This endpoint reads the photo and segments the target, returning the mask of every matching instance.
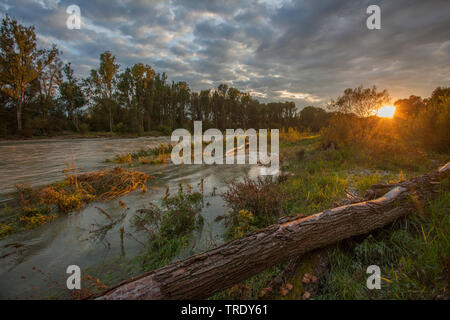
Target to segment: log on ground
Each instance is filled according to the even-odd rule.
[[[396,219],[417,210],[435,194],[438,181],[450,173],[450,162],[437,170],[403,182],[374,189],[368,195],[372,197],[381,191],[390,190],[382,196],[372,200],[341,206],[306,217],[302,215],[291,217],[284,222],[267,227],[248,234],[242,238],[231,241],[209,251],[170,264],[127,281],[102,293],[96,299],[199,299],[206,298],[233,285],[249,278],[272,266],[283,262],[293,257],[302,255],[315,249],[327,246],[350,237],[368,233],[391,223]]]

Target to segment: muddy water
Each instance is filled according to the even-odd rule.
[[[144,207],[153,201],[159,201],[164,195],[168,186],[172,193],[176,192],[180,183],[196,187],[204,177],[204,206],[201,213],[204,218],[204,224],[201,231],[196,232],[186,255],[200,252],[223,242],[224,220],[216,221],[217,217],[225,214],[229,211],[220,195],[225,189],[228,181],[241,178],[248,173],[252,178],[260,174],[261,168],[257,166],[243,165],[191,165],[177,166],[170,164],[164,165],[142,165],[135,168],[155,177],[148,184],[148,191],[144,193],[136,191],[114,201],[93,203],[82,210],[59,218],[48,224],[35,229],[16,234],[0,241],[0,299],[31,298],[40,298],[54,294],[55,287],[64,286],[67,278],[66,270],[68,265],[79,265],[82,271],[100,266],[119,257],[130,258],[139,253],[146,239],[145,233],[136,231],[131,224],[131,219],[137,209]],[[0,143],[0,178],[2,191],[10,191],[15,183],[26,182],[33,186],[56,181],[63,177],[64,162],[71,161],[73,156],[80,171],[90,171],[105,167],[104,159],[122,153],[158,145],[162,142],[168,142],[168,138],[140,138],[138,139],[112,139],[56,140],[8,143]],[[103,239],[94,238],[92,231],[110,223],[109,219],[98,211],[97,206],[107,211],[113,220],[126,216],[110,230]],[[119,199],[130,208],[126,209],[119,204]],[[120,233],[122,227],[125,231],[122,243]]]
[[[149,148],[157,146],[161,143],[165,143],[169,142],[169,137],[141,137],[143,138],[117,139],[100,138],[96,139],[55,139],[20,141],[0,141],[0,194],[4,200],[5,194],[12,192],[15,184],[27,184],[31,186],[44,185],[64,178],[63,170],[67,168],[67,164],[72,165],[72,160],[78,169],[83,172],[97,170],[108,165],[103,163],[105,159],[114,155],[121,153],[136,151],[141,148]]]

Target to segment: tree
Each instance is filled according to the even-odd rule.
[[[73,70],[70,63],[65,64],[63,69],[66,80],[60,83],[59,88],[60,97],[59,99],[65,110],[68,114],[71,119],[76,131],[79,131],[79,111],[87,102],[80,85],[78,79],[75,78],[73,74]]]
[[[125,70],[119,77],[118,89],[120,102],[124,104],[130,112],[134,114],[134,121],[137,132],[142,133],[144,129],[144,115],[147,114],[148,123],[147,124],[148,130],[151,125],[151,118],[153,102],[153,84],[155,73],[151,66],[139,63]]]
[[[107,109],[109,122],[109,129],[111,133],[113,130],[113,109],[116,105],[115,95],[117,87],[119,65],[115,63],[116,59],[108,50],[100,55],[100,65],[98,70],[91,70],[90,76],[87,80],[87,84],[89,87],[89,93],[93,95],[95,101]]]
[[[42,71],[44,69],[53,62],[59,52],[54,45],[51,50],[46,51],[37,49],[35,30],[33,26],[25,27],[7,15],[2,21],[0,32],[0,86],[3,92],[12,98],[15,102],[17,121],[17,128],[20,133],[22,130],[22,117],[25,94],[27,90],[31,87],[34,80],[36,80]]]
[[[425,102],[422,98],[417,96],[412,95],[407,99],[402,99],[395,101],[394,106],[396,107],[395,118],[399,118],[407,120],[409,118],[414,118],[426,107]]]
[[[419,137],[424,148],[431,151],[444,152],[450,151],[450,87],[437,87],[432,93],[431,97],[426,100],[426,107],[419,112],[414,122],[414,133]]]
[[[300,111],[300,123],[303,128],[307,128],[314,132],[319,131],[323,127],[327,125],[329,117],[329,114],[323,109],[312,106],[308,106]]]
[[[347,88],[342,96],[339,97],[335,100],[331,100],[327,107],[331,110],[343,113],[353,113],[360,117],[367,117],[375,114],[377,110],[385,104],[389,103],[390,99],[387,90],[378,91],[376,86],[369,88],[364,88],[360,86],[354,89]]]

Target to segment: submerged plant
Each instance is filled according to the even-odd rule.
[[[169,158],[173,147],[171,144],[167,144],[161,143],[158,147],[147,149],[149,150],[142,149],[136,152],[116,155],[112,161],[113,162],[119,164],[128,164],[131,166],[133,166],[135,162],[142,164],[157,164],[166,163]],[[111,162],[111,159],[106,159],[106,162]]]
[[[145,230],[149,236],[149,241],[145,253],[139,257],[143,270],[149,270],[161,266],[167,263],[183,248],[187,246],[187,241],[190,237],[193,231],[203,225],[203,218],[200,214],[202,206],[202,197],[201,193],[189,188],[185,191],[180,184],[179,191],[173,195],[167,194],[161,201],[161,205],[151,204],[146,208],[138,210],[132,220],[133,224],[137,230]]]

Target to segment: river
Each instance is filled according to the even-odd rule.
[[[256,165],[186,165],[176,166],[169,163],[160,165],[140,165],[133,168],[155,177],[147,184],[148,192],[135,191],[113,201],[92,203],[80,211],[62,216],[50,223],[34,229],[14,234],[0,241],[0,299],[39,298],[51,296],[57,286],[65,286],[67,275],[66,270],[69,265],[78,265],[83,270],[103,265],[119,257],[132,257],[139,253],[146,238],[146,234],[135,231],[131,224],[131,219],[136,210],[161,199],[169,186],[171,192],[176,192],[180,183],[196,186],[204,179],[204,206],[201,213],[204,219],[202,230],[196,232],[186,255],[197,253],[223,242],[224,220],[216,221],[216,217],[225,215],[229,210],[220,195],[226,188],[228,182],[246,176],[255,177],[260,174],[260,168]],[[60,180],[65,177],[62,171],[67,167],[66,163],[75,163],[79,172],[91,171],[114,165],[105,163],[105,158],[113,158],[114,155],[152,147],[169,142],[169,137],[142,137],[144,138],[116,139],[101,138],[83,139],[56,139],[25,141],[0,141],[0,199],[5,200],[14,189],[14,185],[25,183],[31,186],[40,186]],[[110,230],[102,240],[92,239],[93,225],[103,225],[108,223],[107,219],[96,207],[104,209],[114,219],[126,213],[124,219]],[[122,244],[119,230],[123,227],[126,232]],[[119,200],[125,203],[130,209],[124,209]]]

